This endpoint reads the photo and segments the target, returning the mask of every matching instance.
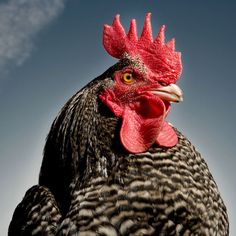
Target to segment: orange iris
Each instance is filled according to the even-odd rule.
[[[134,81],[133,75],[130,73],[124,73],[123,76],[123,82],[126,84],[132,84]]]

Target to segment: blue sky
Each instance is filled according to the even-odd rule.
[[[235,44],[236,32],[236,1],[230,1],[210,0],[206,1],[172,0],[128,0],[102,0],[98,1],[86,0],[10,0],[0,2],[0,186],[1,192],[0,211],[2,215],[0,221],[0,229],[1,235],[6,235],[8,224],[15,208],[22,198],[26,190],[37,182],[45,139],[51,124],[59,110],[70,97],[84,85],[103,72],[116,61],[107,54],[102,46],[102,30],[105,23],[111,24],[114,17],[118,12],[121,16],[121,22],[128,30],[129,22],[132,18],[136,18],[140,33],[146,12],[152,12],[153,33],[156,34],[162,24],[166,24],[166,39],[176,37],[176,49],[182,52],[184,70],[181,79],[178,83],[184,92],[184,102],[174,106],[169,117],[170,121],[190,139],[205,159],[217,183],[228,209],[231,225],[231,236],[236,235],[236,206],[234,202],[236,198],[235,183],[236,176],[235,133],[236,107],[235,103],[236,71],[235,58],[236,48]]]

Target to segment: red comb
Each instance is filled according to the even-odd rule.
[[[181,57],[181,53],[175,51],[175,42],[172,38],[166,45],[164,41],[165,37],[164,33],[165,27],[163,24],[155,40],[153,40],[152,35],[151,20],[150,22],[151,13],[148,13],[146,16],[141,36],[138,39],[136,27],[136,22],[134,18],[130,24],[130,29],[127,35],[125,31],[119,20],[119,14],[115,17],[112,26],[106,25],[104,26],[103,37],[103,43],[104,47],[109,54],[115,58],[122,59],[126,54],[133,59],[137,58],[141,59],[144,64],[151,72],[152,76],[155,79],[162,80],[168,83],[175,83],[178,78],[180,77],[182,69]]]

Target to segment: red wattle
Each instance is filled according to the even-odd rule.
[[[137,100],[133,102],[128,106],[125,106],[122,116],[122,126],[120,132],[120,136],[121,142],[126,149],[128,151],[132,153],[140,153],[145,151],[156,141],[158,136],[161,131],[162,125],[164,121],[165,115],[165,107],[162,101],[155,96],[149,94],[145,95],[139,96]]]
[[[159,146],[166,147],[171,147],[175,146],[178,142],[178,138],[176,133],[172,127],[166,122],[165,121],[160,132],[156,140],[156,142]]]

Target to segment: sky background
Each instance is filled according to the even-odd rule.
[[[231,225],[230,236],[236,235],[236,193],[235,189],[236,173],[235,169],[236,163],[235,149],[236,145],[235,133],[236,107],[235,103],[236,71],[235,55],[236,51],[236,1],[208,0],[191,1],[187,0],[118,0],[102,0],[98,1],[90,0],[14,0],[4,1],[0,0],[0,190],[0,236],[6,235],[8,226],[14,210],[16,206],[21,200],[28,188],[37,183],[45,140],[51,124],[60,109],[70,97],[84,85],[102,73],[116,61],[105,52],[102,45],[102,30],[105,23],[111,24],[115,15],[120,14],[122,23],[127,30],[131,19],[136,18],[140,34],[144,19],[146,12],[152,12],[153,32],[155,36],[162,24],[166,25],[166,40],[176,37],[176,49],[182,52],[184,71],[178,84],[184,90],[184,102],[174,106],[169,116],[169,121],[187,136],[200,152],[206,161],[217,183],[228,210]]]

